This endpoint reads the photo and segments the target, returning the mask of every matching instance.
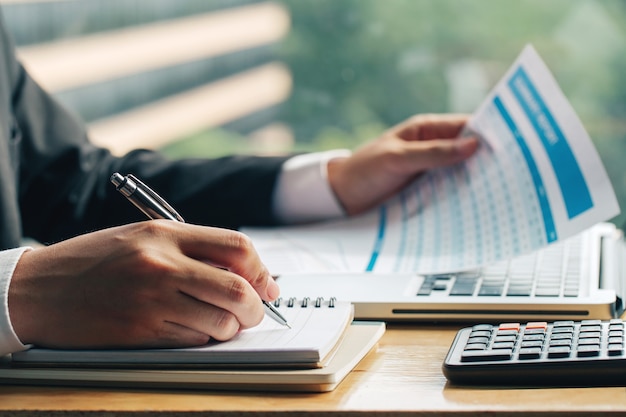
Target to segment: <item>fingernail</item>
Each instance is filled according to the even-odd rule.
[[[270,276],[268,279],[268,284],[266,288],[267,295],[272,299],[272,300],[277,298],[280,294],[280,289],[278,285],[275,281],[273,277]]]

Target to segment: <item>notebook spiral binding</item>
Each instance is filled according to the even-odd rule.
[[[319,308],[325,306],[329,308],[334,308],[336,303],[336,298],[332,297],[325,303],[323,297],[316,297],[313,303],[310,297],[305,297],[299,300],[295,297],[291,297],[285,300],[281,296],[272,303],[276,308],[280,307],[284,302],[287,308],[292,308],[298,305],[301,307],[306,308],[310,305],[314,306],[315,308]]]

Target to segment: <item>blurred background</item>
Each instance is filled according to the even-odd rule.
[[[626,0],[296,0],[274,1],[228,0],[2,0],[4,19],[18,46],[21,59],[36,79],[87,122],[94,141],[119,154],[134,147],[159,148],[174,158],[245,153],[266,154],[357,146],[416,112],[472,112],[515,59],[525,44],[532,43],[547,63],[593,139],[616,190],[622,209],[626,211]],[[626,214],[612,220],[622,226]]]

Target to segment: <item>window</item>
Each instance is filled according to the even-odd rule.
[[[161,147],[172,156],[199,155],[213,156],[233,152],[276,152],[353,147],[380,134],[386,128],[417,112],[472,112],[527,43],[532,43],[547,63],[590,134],[606,166],[622,207],[626,207],[626,73],[626,3],[620,0],[523,0],[506,2],[499,0],[292,0],[277,1],[209,0],[77,0],[36,2],[4,1],[5,17],[24,54],[25,62],[45,71],[37,47],[52,39],[57,44],[86,35],[116,35],[121,44],[130,43],[142,28],[161,28],[163,49],[139,60],[157,63],[95,78],[82,84],[57,88],[55,94],[78,112],[108,141],[126,131],[136,138],[140,133],[129,128],[134,121],[152,120],[156,128],[144,133],[150,142],[139,145]],[[202,42],[182,41],[174,48],[164,43],[180,21],[197,23],[204,32],[189,31],[188,36]],[[196,116],[204,122],[194,122],[188,117],[196,108],[204,108],[207,113]],[[207,30],[221,23],[225,32],[218,37]],[[169,117],[162,117],[148,111],[158,105]],[[186,47],[199,50],[179,59]],[[220,90],[210,90],[224,80],[231,80]],[[184,114],[178,114],[166,105],[178,106]],[[200,47],[217,44],[210,52]],[[626,215],[613,220],[620,225]]]

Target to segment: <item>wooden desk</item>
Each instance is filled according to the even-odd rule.
[[[367,415],[382,416],[417,415],[438,416],[459,415],[568,415],[626,415],[626,389],[622,387],[597,388],[539,389],[474,388],[450,386],[441,372],[442,362],[458,326],[404,325],[390,325],[379,345],[334,392],[319,394],[280,394],[191,391],[163,391],[0,386],[0,416],[70,416],[79,415],[124,416],[149,415],[172,416],[226,415],[237,416],[246,415],[315,416],[322,415],[355,416]]]

